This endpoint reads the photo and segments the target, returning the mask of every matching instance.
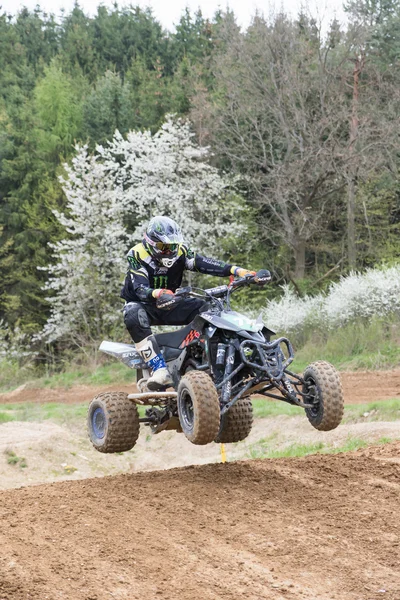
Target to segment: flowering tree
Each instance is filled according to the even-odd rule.
[[[244,226],[240,224],[240,207],[228,184],[206,160],[208,151],[195,146],[188,123],[168,121],[154,137],[148,132],[130,132],[125,140],[117,130],[112,141],[105,147],[99,146],[93,156],[88,155],[87,147],[79,147],[71,166],[66,166],[67,178],[62,181],[67,200],[68,215],[55,213],[66,232],[66,238],[52,246],[56,262],[46,268],[50,275],[46,289],[53,292],[48,299],[51,305],[51,315],[41,335],[47,341],[65,338],[81,345],[90,339],[97,340],[103,335],[112,334],[114,327],[122,323],[120,311],[119,291],[126,267],[125,256],[131,244],[142,239],[144,224],[153,215],[162,214],[172,217],[180,223],[186,239],[205,251],[218,247],[218,238],[227,238],[244,232]],[[126,223],[130,215],[135,215],[133,232],[128,233]]]
[[[330,285],[327,293],[321,293],[314,296],[306,296],[300,299],[288,286],[284,286],[284,294],[280,299],[270,301],[264,312],[264,317],[268,325],[280,332],[293,333],[302,331],[308,326],[327,330],[340,327],[358,319],[369,319],[375,316],[382,317],[400,313],[400,266],[395,266],[384,269],[370,269],[362,273],[352,273],[337,282]]]
[[[165,123],[153,137],[149,131],[128,133],[126,140],[117,130],[112,141],[104,148],[98,146],[97,151],[104,161],[104,165],[113,173],[116,181],[124,190],[123,199],[126,208],[134,211],[137,220],[133,238],[141,239],[145,223],[156,214],[166,215],[179,222],[186,240],[204,251],[214,251],[219,237],[237,236],[244,232],[244,227],[240,222],[240,205],[236,202],[227,180],[221,177],[217,170],[207,163],[208,149],[199,147],[195,142],[188,122],[174,121],[172,117],[168,117]]]
[[[122,250],[129,242],[123,223],[124,207],[120,200],[121,190],[97,156],[89,156],[86,147],[77,148],[77,154],[70,166],[65,166],[68,177],[62,180],[63,188],[67,198],[68,215],[55,213],[68,234],[65,239],[51,246],[56,260],[53,264],[47,267],[50,277],[45,289],[54,292],[48,299],[51,304],[51,314],[42,334],[48,342],[63,337],[73,338],[79,344],[91,337],[97,337],[118,320],[117,308],[118,289],[117,285],[124,267],[124,258]]]

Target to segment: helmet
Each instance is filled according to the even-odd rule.
[[[156,216],[150,220],[144,235],[143,243],[151,256],[158,262],[164,266],[169,267],[176,261],[178,254],[179,244],[183,242],[183,238],[179,227],[177,223],[168,217],[164,216]]]

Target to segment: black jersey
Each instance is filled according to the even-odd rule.
[[[159,265],[147,251],[143,243],[139,243],[130,250],[127,256],[129,267],[120,296],[128,302],[155,302],[152,293],[154,289],[168,289],[174,292],[181,286],[184,271],[188,270],[221,277],[230,275],[232,265],[210,258],[205,257],[194,252],[184,244],[179,245],[177,258],[170,267]]]

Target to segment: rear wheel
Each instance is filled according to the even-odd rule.
[[[303,376],[305,383],[303,387],[303,392],[307,394],[305,401],[307,403],[313,403],[313,408],[305,410],[307,417],[311,424],[317,429],[321,431],[328,431],[337,427],[340,423],[343,417],[344,405],[343,391],[339,374],[335,368],[330,363],[323,361],[318,361],[309,365],[306,369]]]
[[[221,423],[220,430],[215,440],[217,443],[233,443],[241,441],[248,437],[251,431],[253,422],[253,409],[251,400],[245,398],[238,400],[222,418]]]
[[[195,371],[189,371],[182,378],[178,387],[178,396],[177,401],[180,424],[183,432],[189,441],[197,445],[204,445],[213,441],[218,434],[220,426],[220,407],[217,392],[214,384],[209,375],[203,372]]]
[[[93,445],[99,452],[108,453],[122,452],[130,450],[135,444],[138,438],[140,426],[138,409],[136,405],[128,399],[128,395],[122,392],[106,392],[96,396],[89,405],[87,423],[89,437]]]

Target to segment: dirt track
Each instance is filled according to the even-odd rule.
[[[390,398],[400,397],[400,369],[386,371],[374,371],[340,372],[344,391],[345,403],[350,404],[365,403]],[[131,392],[134,386],[114,384],[107,386],[97,386],[77,385],[68,389],[58,388],[54,389],[42,388],[31,388],[23,386],[11,392],[0,394],[0,403],[31,402],[53,402],[76,403],[89,402],[98,392],[116,390]]]
[[[400,443],[342,455],[316,455],[305,458],[207,465],[173,470],[44,485],[0,492],[0,600],[45,599],[96,600],[111,599],[220,600],[298,599],[307,600],[400,600],[399,496],[400,486]]]
[[[177,469],[62,482],[0,491],[0,600],[248,600],[400,600],[400,441],[348,454],[311,456],[304,458],[208,464]],[[347,403],[365,402],[400,396],[400,370],[386,373],[350,373],[343,376]],[[83,402],[96,393],[93,388],[84,387],[67,391],[23,390],[0,398],[0,402],[47,401]],[[50,442],[33,458],[27,453],[36,449],[32,439],[25,449],[30,473],[39,462],[44,463],[56,453],[58,462],[63,462]],[[148,448],[153,442],[142,436],[143,453],[153,460],[154,456]],[[7,423],[2,426],[4,432],[23,423]],[[76,462],[83,450],[69,453]],[[15,448],[18,452],[23,440],[17,435]],[[282,423],[287,434],[289,420]],[[33,423],[29,434],[37,433]],[[89,454],[80,458],[87,464]],[[272,427],[270,421],[258,425]]]

